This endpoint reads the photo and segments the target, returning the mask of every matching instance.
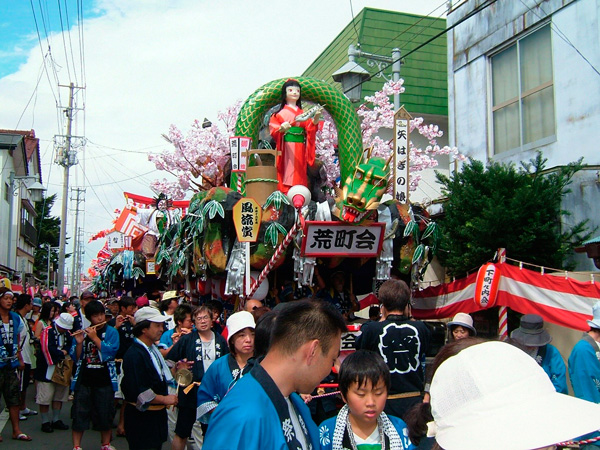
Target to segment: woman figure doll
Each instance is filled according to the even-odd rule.
[[[315,143],[316,133],[321,115],[319,110],[312,118],[298,123],[295,118],[303,113],[301,102],[301,89],[297,80],[289,79],[283,84],[281,103],[279,110],[271,116],[269,124],[270,134],[276,142],[277,157],[278,189],[285,194],[293,185],[301,185],[308,186],[307,173],[307,165],[313,166],[315,162]]]

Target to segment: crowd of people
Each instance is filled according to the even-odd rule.
[[[122,435],[131,449],[160,449],[167,441],[173,450],[185,449],[351,449],[545,449],[570,439],[585,439],[579,448],[598,449],[600,422],[600,301],[593,309],[589,329],[570,354],[568,374],[576,397],[568,396],[567,369],[539,315],[525,314],[507,343],[479,339],[471,315],[459,312],[448,324],[449,342],[426,368],[425,356],[432,339],[428,325],[412,317],[410,288],[401,280],[388,280],[378,290],[379,308],[371,308],[371,320],[363,324],[355,349],[340,362],[341,336],[347,332],[347,318],[335,303],[323,297],[285,302],[272,310],[253,298],[224,320],[219,301],[193,306],[185,295],[172,290],[159,295],[97,299],[89,290],[62,303],[0,288],[0,391],[9,411],[13,439],[29,442],[32,438],[20,429],[20,418],[41,414],[43,433],[71,431],[73,450],[80,450],[85,431],[98,432],[101,450],[112,450]],[[26,392],[34,380],[37,408],[27,404]],[[329,293],[331,298],[345,299],[342,282]],[[317,390],[318,385],[337,386],[337,392]],[[70,416],[62,410],[65,403],[71,403]]]

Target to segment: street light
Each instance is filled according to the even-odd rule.
[[[8,217],[9,221],[8,232],[7,265],[10,269],[12,266],[12,251],[12,236],[13,222],[14,206],[13,197],[18,196],[22,184],[27,187],[30,197],[33,202],[38,202],[42,200],[44,191],[46,190],[39,181],[39,177],[35,176],[18,176],[11,170],[9,177],[9,212]],[[33,182],[29,187],[27,182]]]
[[[371,77],[370,73],[354,60],[358,57],[367,58],[367,63],[371,66],[376,64],[372,61],[378,61],[387,64],[380,72],[390,64],[392,68],[393,81],[399,81],[401,64],[401,51],[397,48],[393,48],[391,57],[379,55],[361,51],[359,43],[357,46],[350,44],[348,50],[348,57],[349,61],[332,75],[334,81],[341,82],[343,93],[353,102],[359,102],[362,98],[362,83]],[[399,93],[394,95],[394,107],[396,111],[400,106],[400,98]]]

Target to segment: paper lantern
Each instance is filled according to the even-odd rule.
[[[499,268],[491,263],[489,263],[484,265],[479,269],[476,280],[475,291],[475,295],[474,299],[477,305],[483,308],[489,308],[494,306],[496,302],[500,278],[501,276]]]

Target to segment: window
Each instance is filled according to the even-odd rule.
[[[547,25],[520,39],[509,47],[491,57],[492,85],[492,110],[494,145],[493,151],[496,155],[510,150],[531,148],[555,140],[555,124],[551,35],[551,26]]]

